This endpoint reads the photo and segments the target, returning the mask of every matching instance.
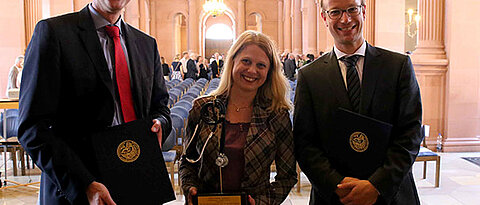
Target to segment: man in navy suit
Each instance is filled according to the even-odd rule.
[[[25,63],[20,97],[19,140],[25,149],[42,171],[39,204],[114,204],[107,188],[96,180],[95,175],[96,169],[90,137],[96,131],[137,119],[153,118],[151,131],[156,133],[160,143],[171,130],[170,112],[167,107],[168,97],[163,76],[156,42],[153,38],[125,23],[121,17],[121,11],[130,0],[93,0],[93,2],[79,12],[72,13],[40,21],[36,27],[31,41],[26,51]]]
[[[422,109],[419,90],[410,57],[371,46],[362,37],[362,28],[365,18],[365,0],[321,0],[322,16],[326,25],[334,39],[334,49],[306,66],[299,71],[295,102],[294,124],[295,149],[297,162],[312,184],[310,204],[420,204],[411,169],[417,155],[422,138],[420,132]],[[329,156],[327,150],[329,138],[339,137],[330,134],[334,113],[340,107],[392,124],[393,126],[383,164],[379,167],[365,180],[339,174],[344,173]]]

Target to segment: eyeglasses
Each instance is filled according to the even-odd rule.
[[[343,12],[346,12],[348,16],[353,17],[354,17],[360,14],[361,8],[364,6],[362,5],[356,5],[358,6],[353,6],[348,8],[344,10],[340,9],[332,9],[324,12],[329,16],[330,19],[335,20],[339,19],[342,15],[343,17]]]

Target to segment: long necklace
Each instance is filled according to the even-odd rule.
[[[246,109],[250,107],[250,105],[242,107],[238,107],[233,103],[231,104],[235,107],[235,111],[238,112],[240,112],[240,110]]]

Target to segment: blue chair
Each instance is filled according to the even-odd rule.
[[[181,96],[183,97],[179,100],[182,101],[185,100],[183,101],[193,102],[195,98],[191,96],[183,95],[185,96]]]
[[[182,93],[178,90],[174,90],[175,88],[172,89],[168,91],[168,92],[171,98],[172,97],[174,101],[174,103],[177,102],[180,97],[181,97]]]
[[[174,102],[175,101],[173,96],[170,96],[168,102],[167,106],[169,107],[169,108],[173,106]]]
[[[440,172],[440,156],[436,153],[427,148],[426,142],[425,141],[425,137],[428,136],[429,130],[429,125],[422,125],[421,130],[423,138],[423,142],[421,147],[420,148],[418,155],[415,161],[417,162],[419,161],[424,162],[423,177],[423,179],[426,179],[427,162],[430,161],[435,161],[436,163],[435,183],[435,187],[439,187],[439,182],[440,176],[439,178]]]
[[[15,137],[18,135],[18,109],[9,109],[7,110],[6,111],[6,129],[6,138]],[[4,123],[3,120],[3,114],[5,113],[1,113],[0,116],[0,134],[3,138],[4,137],[3,128]]]
[[[18,117],[19,113],[18,109],[9,109],[0,114],[0,134],[3,138],[8,139],[8,138],[17,137],[18,133]],[[22,175],[25,175],[25,153],[21,145],[17,142],[16,144],[10,145],[7,146],[7,151],[11,153],[13,166],[13,172],[14,176],[18,176],[17,165],[17,150],[19,153],[21,165],[21,171]],[[4,131],[4,113],[6,118],[6,138]],[[3,147],[0,147],[1,151],[3,151]],[[28,167],[30,167],[29,165],[28,163]],[[28,162],[28,157],[27,160]]]
[[[199,94],[203,91],[203,88],[196,86],[194,86],[190,88],[187,92],[187,93],[190,92],[194,93]]]
[[[162,146],[162,151],[165,152],[171,150],[176,144],[176,129],[172,129],[171,131],[165,140],[164,144]]]
[[[208,81],[208,80],[204,78],[201,78],[197,80],[197,83],[203,83],[204,86]]]
[[[168,91],[171,92],[177,92],[181,94],[185,93],[184,92],[184,90],[178,86],[172,88]]]
[[[174,85],[179,84],[177,83],[182,82],[178,79],[172,79],[170,82]]]
[[[182,107],[189,111],[192,109],[192,102],[190,101],[185,100],[181,100],[175,104],[174,107]]]
[[[175,165],[178,159],[178,155],[176,150],[172,150],[168,151],[164,151],[163,150],[162,155],[164,159],[167,170],[169,172],[171,179],[171,183],[174,190],[175,188],[175,182],[174,178],[175,170]],[[180,185],[180,177],[178,180],[178,185]]]
[[[190,78],[188,78],[183,81],[186,82],[191,85],[194,81],[194,79]]]
[[[171,108],[171,113],[177,114],[183,118],[185,121],[188,118],[189,110],[187,110],[187,109],[183,107],[173,105],[175,106]]]
[[[173,128],[162,147],[162,153],[168,172],[170,173],[172,186],[174,189],[175,185],[174,178],[174,174],[175,169],[174,168],[175,164],[178,159],[177,157],[178,155],[176,150],[170,150],[176,145],[175,140],[176,142],[176,132]],[[180,180],[179,183],[177,184],[180,184]]]
[[[183,96],[189,96],[195,98],[197,98],[199,95],[199,93],[192,92],[188,92]]]
[[[176,145],[182,145],[183,143],[183,139],[182,141],[183,135],[183,131],[185,124],[184,125],[184,120],[180,115],[175,113],[171,113],[170,116],[171,116],[172,124],[173,129],[176,129]]]

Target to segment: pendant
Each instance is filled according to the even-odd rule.
[[[223,168],[223,167],[227,166],[229,161],[227,156],[223,153],[220,153],[217,158],[215,162],[216,162],[216,165]]]
[[[240,110],[240,108],[236,108],[236,112],[239,112]]]

